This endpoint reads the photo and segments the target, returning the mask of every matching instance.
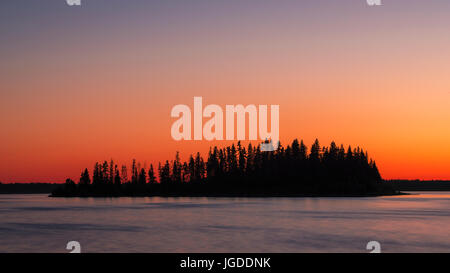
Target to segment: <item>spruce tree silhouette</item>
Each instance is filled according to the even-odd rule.
[[[146,172],[144,168],[141,168],[141,170],[138,177],[138,183],[141,185],[145,185],[147,181]]]
[[[121,183],[122,183],[121,178],[119,171],[117,167],[117,164],[115,167],[114,183],[114,184],[116,187],[120,187]]]
[[[86,186],[91,184],[91,181],[88,169],[86,168],[81,174],[79,182],[79,185],[84,185]]]
[[[153,165],[151,163],[150,166],[148,174],[149,180],[149,184],[156,184],[157,182],[156,177],[154,171]]]

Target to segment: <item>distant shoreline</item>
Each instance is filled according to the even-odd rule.
[[[121,195],[117,196],[105,195],[84,196],[87,197],[142,197],[146,196],[151,197],[155,196],[164,197],[269,197],[267,198],[276,197],[366,197],[389,196],[390,194],[350,194],[345,195],[341,194],[211,194],[207,195],[205,194],[201,195],[187,194],[186,195],[180,194],[175,195],[163,194],[157,195]],[[388,180],[383,183],[389,183],[395,190],[400,192],[429,191],[450,191],[450,181],[442,180]],[[50,194],[57,188],[64,184],[58,183],[0,183],[0,194]],[[392,195],[399,195],[397,194],[391,194]]]
[[[388,193],[382,194],[378,193],[370,194],[175,194],[167,194],[145,195],[146,194],[138,195],[105,195],[101,194],[95,195],[87,195],[83,196],[79,195],[53,195],[51,194],[47,197],[58,198],[110,198],[133,197],[150,197],[173,198],[186,198],[184,197],[193,198],[259,198],[347,198],[370,197],[395,196],[404,195],[409,195],[409,193],[399,192],[394,193]]]
[[[43,194],[50,193],[62,185],[63,184],[57,183],[7,183],[9,184],[4,183],[0,183],[0,194]]]
[[[395,190],[404,191],[450,191],[450,181],[444,180],[385,180],[384,184],[385,183],[389,183]]]

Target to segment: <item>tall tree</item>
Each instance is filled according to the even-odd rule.
[[[133,159],[132,164],[132,171],[131,169],[132,174],[131,183],[133,184],[137,184],[138,180],[138,170],[137,168],[136,161],[137,160]]]
[[[180,162],[179,152],[176,152],[175,160],[173,161],[172,168],[172,181],[175,183],[181,183],[181,176],[182,166]]]
[[[160,183],[163,184],[168,184],[171,182],[170,171],[170,166],[169,161],[166,160],[164,166],[160,167],[160,174],[159,172],[160,179]]]
[[[153,165],[151,163],[150,166],[148,174],[149,180],[149,184],[156,184],[157,182],[156,177],[154,171]]]
[[[101,175],[101,168],[99,163],[97,162],[96,162],[94,167],[93,176],[93,185],[100,185],[101,183],[102,178]]]
[[[141,185],[145,185],[147,180],[146,173],[145,169],[143,168],[141,168],[141,170],[139,174],[138,181],[139,184]]]
[[[318,139],[316,139],[313,145],[312,145],[309,158],[313,161],[319,161],[320,159],[320,152],[321,148]]]
[[[128,183],[128,176],[127,169],[126,165],[122,165],[121,172],[121,182],[124,183]]]
[[[117,167],[117,166],[116,164],[115,169],[114,183],[116,186],[120,186],[121,184],[121,177],[119,171]]]
[[[110,161],[109,174],[109,181],[108,181],[111,185],[114,184],[115,172],[114,166],[114,162],[112,158]]]
[[[91,183],[91,181],[87,167],[81,174],[79,182],[80,185],[90,185]]]

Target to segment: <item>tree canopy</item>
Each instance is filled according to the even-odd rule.
[[[289,145],[285,147],[280,143],[275,151],[265,152],[261,151],[260,145],[254,146],[250,143],[247,147],[243,147],[240,142],[223,148],[211,147],[205,160],[199,153],[190,156],[187,161],[181,162],[178,151],[173,160],[167,160],[163,163],[159,163],[156,172],[152,164],[147,169],[133,159],[131,166],[131,178],[129,181],[127,168],[124,164],[120,171],[113,161],[94,164],[92,182],[87,168],[82,172],[78,184],[69,179],[66,184],[53,192],[52,196],[219,196],[270,196],[371,195],[392,194],[396,193],[383,183],[375,161],[369,158],[367,152],[359,147],[355,148],[339,146],[334,142],[326,147],[320,145],[319,140],[315,140],[310,149],[303,142],[296,139]]]

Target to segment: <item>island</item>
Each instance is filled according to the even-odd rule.
[[[327,147],[322,147],[316,139],[309,150],[303,141],[295,140],[285,147],[280,143],[274,151],[261,151],[260,144],[253,146],[250,142],[246,148],[239,142],[223,148],[211,147],[206,160],[199,153],[190,156],[186,162],[181,162],[178,151],[173,160],[159,163],[156,172],[152,163],[147,169],[133,159],[129,179],[126,165],[119,166],[112,161],[95,164],[91,178],[88,169],[83,170],[77,184],[71,178],[52,192],[50,197],[111,197],[134,196],[197,197],[287,197],[322,196],[377,196],[402,194],[388,183],[384,182],[375,163],[362,148],[338,146],[334,141]]]

